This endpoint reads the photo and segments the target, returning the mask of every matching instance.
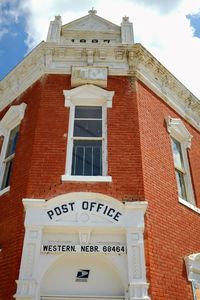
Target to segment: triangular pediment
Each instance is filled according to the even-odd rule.
[[[94,14],[90,14],[83,17],[65,25],[63,25],[62,30],[62,34],[64,34],[68,31],[79,31],[84,32],[88,31],[105,32],[119,32],[120,34],[120,27],[98,16]]]
[[[63,91],[65,98],[65,106],[67,107],[71,106],[72,102],[75,105],[86,105],[93,105],[94,103],[97,105],[101,105],[106,104],[107,107],[112,107],[112,99],[114,95],[114,91],[108,91],[94,85],[89,84],[85,84],[87,85],[80,86],[70,90],[65,90]]]

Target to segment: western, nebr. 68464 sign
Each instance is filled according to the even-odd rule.
[[[124,245],[115,245],[109,244],[111,245],[73,245],[62,243],[45,243],[47,244],[43,244],[41,248],[41,252],[46,253],[57,253],[62,252],[81,253],[95,253],[114,254],[126,254],[126,246]]]

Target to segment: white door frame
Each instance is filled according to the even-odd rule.
[[[81,192],[77,193],[71,193],[58,196],[47,201],[43,199],[23,199],[23,203],[26,210],[25,225],[26,229],[21,264],[19,278],[17,281],[17,291],[15,295],[16,300],[63,299],[85,299],[83,298],[65,298],[55,298],[55,296],[45,298],[40,296],[40,285],[43,275],[40,269],[40,265],[42,261],[41,247],[45,229],[50,227],[54,233],[62,228],[67,228],[75,226],[79,231],[80,241],[89,238],[90,232],[93,228],[104,230],[112,233],[113,230],[124,230],[126,239],[127,255],[127,279],[128,277],[126,299],[143,300],[141,299],[149,300],[148,291],[148,284],[146,280],[146,272],[144,250],[144,241],[143,237],[144,227],[144,217],[147,206],[147,202],[140,201],[132,202],[122,202],[105,195],[94,193],[86,193]],[[81,207],[84,201],[90,204],[88,211],[83,211]],[[68,203],[74,203],[74,210],[70,212],[70,206],[66,214]],[[72,216],[76,216],[76,223],[74,223]],[[101,208],[97,213],[97,205]],[[92,223],[92,218],[98,220]],[[87,238],[87,232],[86,227],[89,230]],[[92,299],[99,299],[98,296]],[[107,297],[105,299],[111,298]]]

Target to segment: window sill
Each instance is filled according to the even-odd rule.
[[[10,186],[9,186],[5,188],[1,190],[0,191],[0,196],[4,194],[10,190]]]
[[[181,198],[179,198],[179,203],[180,203],[191,209],[199,214],[200,214],[200,208],[199,208],[192,204]]]
[[[62,181],[79,182],[112,182],[112,177],[110,176],[76,176],[66,175],[62,175]]]

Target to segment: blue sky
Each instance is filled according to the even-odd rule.
[[[39,43],[46,38],[49,22],[54,19],[54,16],[60,14],[64,24],[87,14],[88,10],[93,7],[97,10],[99,15],[119,25],[123,16],[128,15],[131,22],[133,22],[134,29],[135,41],[141,43],[185,85],[196,95],[200,98],[199,72],[200,68],[200,4],[198,0],[111,0],[42,0],[38,6],[38,0],[0,0],[0,81],[24,58],[27,53]]]
[[[24,16],[14,15],[13,10],[16,9],[16,5],[10,5],[10,3],[6,1],[2,1],[0,4],[0,79],[1,79],[24,58],[25,53],[27,53],[28,49],[28,45],[26,44],[27,34],[25,28],[26,20]]]
[[[187,17],[190,21],[190,23],[194,30],[194,36],[196,36],[196,37],[200,38],[200,13],[198,14],[193,14],[187,15]]]

